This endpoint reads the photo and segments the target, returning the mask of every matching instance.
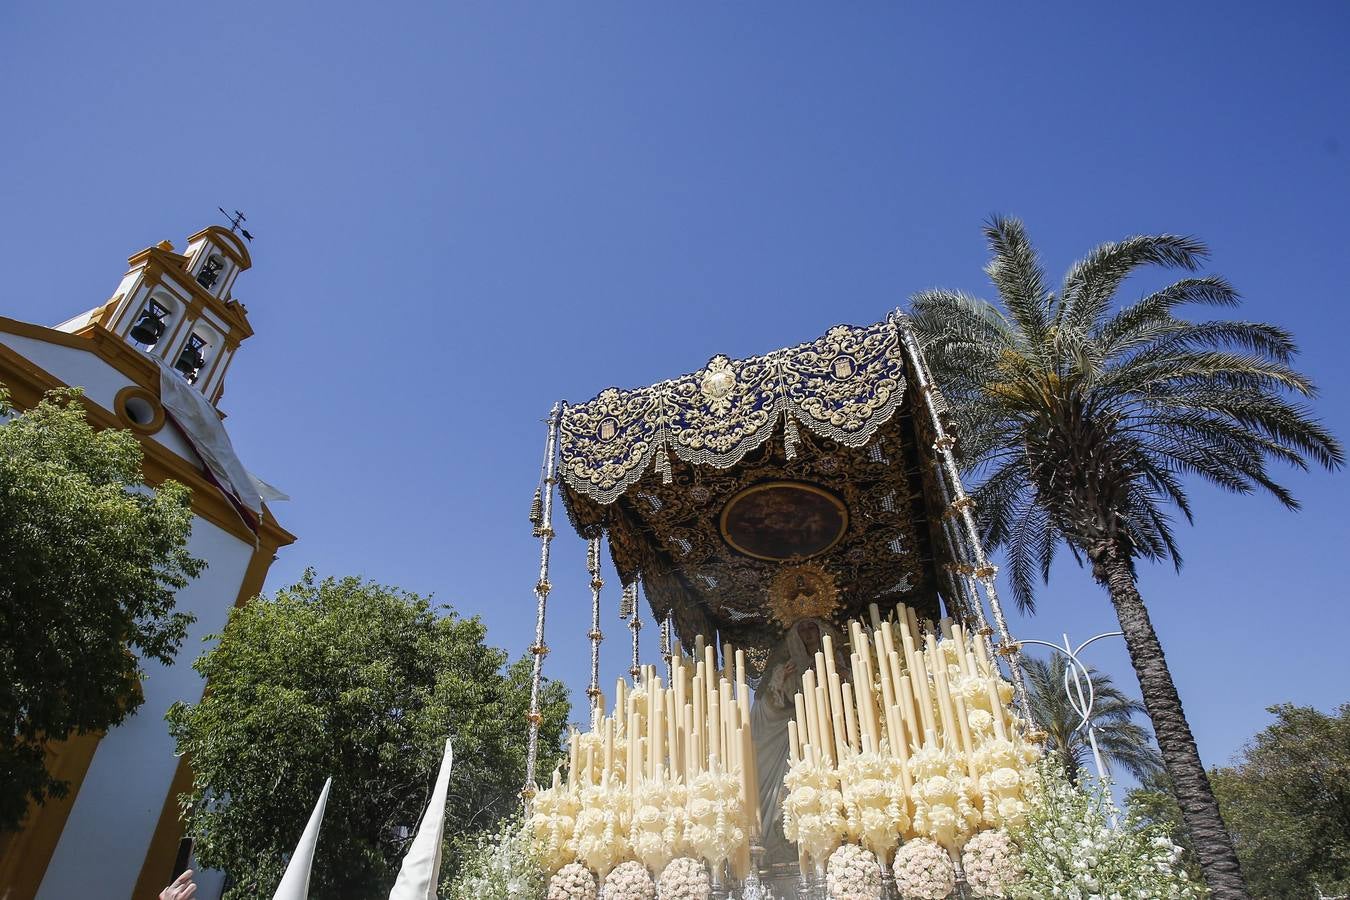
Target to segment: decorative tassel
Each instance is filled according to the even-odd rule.
[[[792,460],[796,458],[798,445],[800,441],[800,435],[797,422],[791,413],[787,411],[785,415],[784,438],[784,445],[787,459]]]
[[[543,519],[542,488],[537,488],[534,494],[530,512],[530,521],[533,527],[533,534],[536,538],[541,534]]]
[[[636,581],[634,583],[624,586],[621,596],[619,612],[619,615],[622,620],[627,620],[634,612],[636,605],[636,598],[637,590]]]
[[[671,484],[673,480],[672,468],[669,454],[669,450],[664,444],[658,452],[656,459],[656,466],[662,477],[663,484]]]

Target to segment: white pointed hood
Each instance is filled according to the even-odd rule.
[[[453,762],[452,742],[447,738],[443,758],[433,792],[417,833],[406,854],[396,881],[388,900],[436,900],[441,860],[442,841],[449,780]]]
[[[321,823],[323,818],[331,785],[331,776],[324,784],[321,794],[274,895],[272,900],[307,900],[311,868]]]

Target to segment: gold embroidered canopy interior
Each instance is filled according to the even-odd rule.
[[[584,538],[607,535],[615,564],[625,585],[640,575],[653,613],[659,620],[672,613],[678,636],[688,647],[696,634],[714,635],[751,650],[772,646],[786,622],[807,612],[841,620],[861,614],[870,602],[903,602],[937,613],[940,562],[934,548],[942,546],[930,436],[923,416],[913,416],[914,395],[894,321],[862,327],[838,326],[816,341],[740,361],[716,355],[703,370],[637,390],[607,389],[590,402],[564,408],[559,428],[561,493],[568,516]]]

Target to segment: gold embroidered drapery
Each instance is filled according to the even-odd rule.
[[[938,564],[934,557],[935,499],[931,497],[931,449],[919,447],[912,416],[913,396],[894,320],[867,326],[837,326],[815,341],[740,361],[717,355],[700,371],[636,390],[607,389],[587,403],[565,408],[560,423],[560,477],[563,502],[571,521],[585,538],[607,534],[614,562],[625,585],[640,575],[656,619],[672,614],[680,640],[716,633],[748,649],[769,646],[782,628],[770,595],[782,591],[784,567],[797,566],[819,573],[801,583],[838,585],[840,618],[857,615],[870,602],[906,602],[935,612]],[[747,550],[806,526],[800,516],[825,516],[829,539],[818,546],[788,542],[780,559],[771,551]],[[728,524],[729,501],[753,493],[757,486],[779,487],[759,504]],[[728,527],[761,528],[757,541],[737,540]]]

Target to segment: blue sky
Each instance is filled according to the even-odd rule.
[[[275,511],[301,539],[274,566],[269,588],[293,581],[306,566],[398,584],[485,618],[492,641],[518,654],[530,642],[537,550],[526,521],[550,403],[696,370],[713,354],[750,355],[814,337],[836,322],[871,323],[922,287],[945,286],[987,294],[980,222],[995,211],[1023,217],[1055,274],[1096,242],[1145,231],[1195,234],[1214,248],[1212,264],[1247,296],[1241,315],[1293,328],[1303,347],[1302,365],[1324,389],[1317,410],[1341,437],[1350,437],[1344,210],[1350,198],[1350,10],[1342,3],[1303,4],[951,5],[776,3],[136,4],[7,3],[0,12],[0,255],[3,315],[52,324],[107,299],[133,251],[215,221],[218,204],[248,213],[256,267],[235,286],[257,330],[233,366],[223,407],[244,462],[295,498]],[[1142,582],[1205,760],[1222,764],[1269,718],[1263,707],[1286,700],[1329,708],[1350,698],[1345,575],[1350,495],[1345,474],[1288,474],[1304,512],[1196,487],[1197,527],[1182,532],[1185,570],[1145,569]],[[565,531],[556,545],[547,672],[584,689],[588,608],[583,544]],[[1035,619],[1014,621],[1023,637],[1085,636],[1115,627],[1107,600],[1084,573],[1061,565]],[[606,682],[626,666],[613,577],[606,595]],[[1098,646],[1093,659],[1136,692],[1122,646]]]

